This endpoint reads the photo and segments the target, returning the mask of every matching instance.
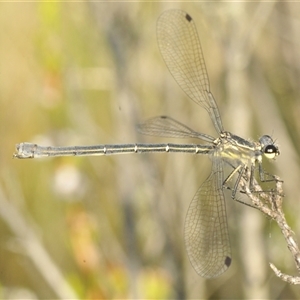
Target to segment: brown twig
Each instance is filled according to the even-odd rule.
[[[300,273],[300,253],[299,248],[294,236],[293,232],[287,223],[282,208],[283,190],[282,186],[284,182],[277,176],[273,176],[275,183],[276,181],[275,190],[265,192],[254,179],[253,190],[251,191],[248,184],[247,185],[247,180],[243,180],[241,183],[242,188],[250,199],[252,203],[252,205],[269,217],[277,223],[287,243],[288,248],[292,254],[294,258],[295,263],[299,273]],[[300,284],[300,276],[293,276],[285,274],[275,267],[274,264],[270,263],[270,266],[276,275],[283,280],[291,284]]]

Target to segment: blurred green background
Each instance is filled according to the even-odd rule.
[[[0,133],[1,141],[0,160],[1,164],[0,209],[0,298],[15,299],[77,298],[82,299],[255,299],[296,299],[300,297],[299,287],[288,285],[276,277],[267,264],[272,262],[283,271],[291,275],[297,275],[296,269],[282,236],[275,223],[267,219],[258,211],[234,202],[228,196],[227,207],[234,263],[225,274],[215,280],[205,280],[196,274],[189,262],[184,248],[183,227],[187,208],[197,189],[209,174],[210,162],[207,157],[170,154],[131,155],[108,157],[73,157],[26,160],[12,159],[15,144],[27,141],[47,145],[81,145],[138,142],[161,142],[167,139],[141,136],[134,130],[137,124],[153,116],[169,115],[198,131],[216,136],[206,112],[187,98],[170,75],[159,53],[156,38],[156,20],[165,9],[180,8],[186,10],[194,19],[199,32],[213,92],[220,109],[225,129],[241,136],[257,139],[263,134],[269,134],[278,141],[282,155],[273,163],[266,165],[267,170],[280,176],[284,181],[286,217],[296,236],[300,235],[299,207],[300,101],[299,97],[300,53],[300,3],[292,2],[267,3],[259,2],[222,2],[176,3],[158,2],[64,2],[0,3]]]

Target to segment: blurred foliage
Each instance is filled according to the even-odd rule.
[[[300,114],[298,77],[300,70],[300,2],[210,2],[193,3],[141,2],[62,2],[0,3],[0,58],[0,106],[1,165],[0,220],[0,297],[8,299],[25,298],[30,299],[57,298],[102,299],[183,299],[187,298],[214,299],[250,298],[299,299],[299,288],[288,285],[276,278],[268,267],[269,260],[289,274],[297,274],[278,229],[258,212],[231,201],[229,195],[227,203],[232,246],[234,253],[232,268],[219,278],[208,281],[198,277],[189,263],[184,247],[183,232],[184,219],[189,203],[200,184],[209,174],[209,160],[204,157],[195,158],[183,155],[157,155],[106,157],[71,157],[22,161],[11,159],[15,144],[25,141],[57,145],[142,142],[161,142],[160,138],[139,136],[135,131],[136,124],[155,115],[169,115],[202,132],[215,135],[206,112],[187,99],[170,75],[160,56],[156,41],[156,20],[165,9],[182,8],[191,14],[197,25],[211,82],[211,87],[220,109],[225,129],[255,139],[267,132],[278,140],[282,154],[276,162],[265,167],[284,179],[286,216],[297,236],[300,231],[298,196],[299,192]]]

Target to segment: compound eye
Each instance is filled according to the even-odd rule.
[[[264,151],[264,155],[269,159],[274,159],[276,155],[280,154],[278,152],[277,146],[276,148],[274,145],[269,145],[265,147]]]

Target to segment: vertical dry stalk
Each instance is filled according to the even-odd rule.
[[[264,191],[256,181],[254,181],[254,191],[251,191],[247,183],[247,179],[241,182],[242,189],[251,200],[253,206],[262,212],[276,222],[280,229],[286,241],[288,248],[293,256],[295,263],[299,273],[300,273],[300,253],[298,245],[295,239],[293,231],[287,223],[284,214],[282,207],[283,199],[284,196],[283,191],[283,181],[277,176],[273,176],[276,183],[275,185],[275,189],[271,191]],[[282,273],[279,269],[276,268],[274,264],[270,263],[270,266],[276,275],[283,280],[291,284],[300,284],[300,276],[293,276]]]

